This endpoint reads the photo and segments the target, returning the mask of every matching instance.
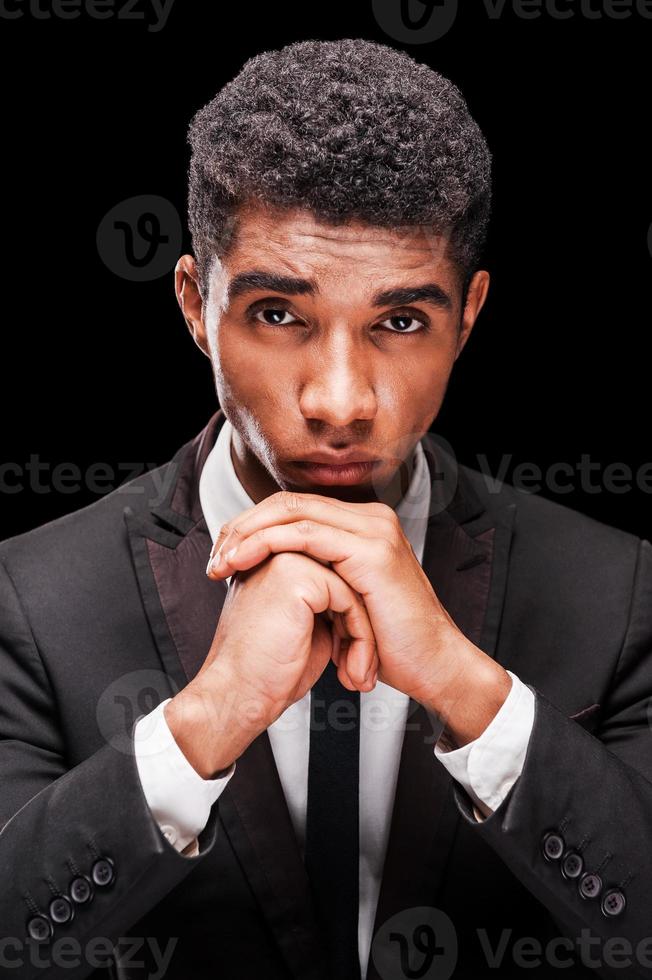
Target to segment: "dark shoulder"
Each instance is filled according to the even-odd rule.
[[[560,574],[564,579],[571,579],[574,574],[594,579],[597,585],[606,584],[618,576],[631,577],[635,568],[641,543],[641,537],[603,522],[567,505],[534,492],[528,492],[470,466],[460,465],[460,469],[482,503],[498,520],[512,507],[513,511],[512,534],[510,553],[517,561],[522,560],[538,567],[544,575]]]
[[[52,586],[74,570],[90,572],[94,565],[107,565],[121,552],[126,550],[126,537],[124,511],[128,507],[139,517],[146,517],[150,507],[160,504],[175,471],[173,459],[128,481],[89,504],[30,530],[0,541],[0,562],[9,570],[31,574],[43,582],[43,567],[47,568],[48,574],[56,576]]]

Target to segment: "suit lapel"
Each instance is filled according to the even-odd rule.
[[[395,961],[395,949],[387,945],[388,930],[382,928],[394,915],[422,906],[433,907],[460,817],[452,793],[454,781],[434,756],[434,746],[444,724],[415,700],[410,699],[382,880],[374,925],[367,980],[379,980],[388,975],[386,965]],[[489,655],[493,657],[505,587],[514,508],[512,504],[491,516],[474,491],[467,474],[456,466],[453,458],[430,434],[422,441],[431,474],[432,497],[422,565],[437,596],[462,632]]]
[[[167,497],[144,518],[125,507],[124,516],[142,600],[173,695],[195,677],[210,649],[226,593],[226,584],[208,579],[205,570],[212,543],[199,501],[198,482],[203,464],[216,439],[225,416],[219,410],[200,434],[178,452],[171,462],[173,477]],[[283,954],[294,975],[305,980],[325,980],[321,965],[323,960],[306,873],[272,751],[267,731],[258,736],[238,760],[235,772],[219,799],[220,820]]]
[[[199,499],[199,476],[225,417],[219,410],[195,438],[181,447],[170,462],[171,477],[165,498],[142,516],[126,506],[124,518],[141,597],[173,695],[196,675],[209,651],[226,593],[225,583],[211,581],[204,575],[211,542]],[[261,733],[237,761],[236,771],[219,800],[220,819],[292,973],[303,980],[323,980],[321,948],[306,874],[267,733]],[[431,505],[422,566],[444,606],[465,635],[493,657],[503,600],[514,505],[489,513],[473,489],[469,477],[431,434],[422,440],[431,476]],[[452,780],[432,753],[442,726],[438,719],[411,698],[403,743],[384,869],[373,934],[394,914],[421,905],[432,905],[460,817],[452,795]],[[367,980],[379,980],[372,947]]]

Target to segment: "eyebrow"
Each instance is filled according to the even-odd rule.
[[[236,275],[231,281],[228,288],[228,304],[232,303],[235,299],[249,292],[257,290],[267,290],[295,295],[315,295],[320,291],[313,280],[273,273],[262,270],[250,270]],[[371,306],[378,307],[406,305],[421,301],[430,303],[443,309],[449,309],[453,306],[451,298],[443,288],[435,283],[426,283],[418,286],[390,288],[377,293],[372,297]]]

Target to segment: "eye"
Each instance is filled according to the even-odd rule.
[[[379,324],[392,332],[401,333],[414,333],[426,328],[425,322],[407,314],[395,314]],[[386,323],[391,326],[385,327]]]
[[[284,326],[299,322],[294,318],[291,315],[286,309],[274,307],[265,307],[260,309],[253,314],[254,319],[269,326]],[[282,320],[285,316],[290,317],[289,321]]]

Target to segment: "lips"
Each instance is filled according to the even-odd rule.
[[[378,461],[377,457],[370,455],[359,450],[339,453],[325,452],[317,452],[309,455],[295,462],[301,465],[321,464],[331,466],[345,465],[355,463],[365,463]]]
[[[296,464],[300,472],[305,474],[311,482],[326,486],[332,486],[337,485],[342,486],[360,483],[372,474],[381,461],[377,459],[365,460],[358,459],[350,462],[333,465],[332,463],[315,463],[302,460]]]

